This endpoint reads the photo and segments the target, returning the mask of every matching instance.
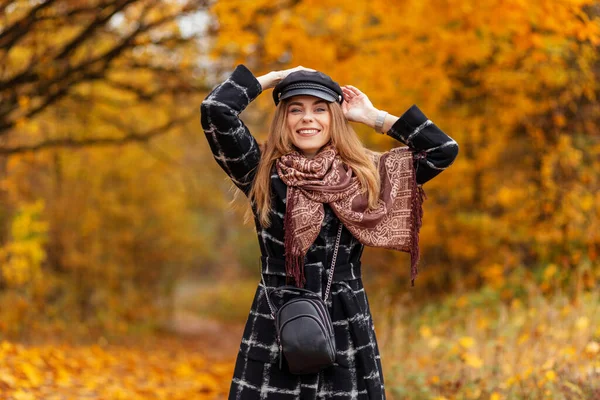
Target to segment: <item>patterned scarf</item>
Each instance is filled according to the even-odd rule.
[[[320,151],[313,159],[308,159],[298,152],[294,151],[279,158],[276,163],[279,176],[288,187],[284,225],[286,269],[288,276],[293,276],[297,286],[301,287],[305,284],[304,269],[304,258],[309,248],[318,236],[324,216],[323,202],[329,204],[334,212],[344,225],[360,243],[370,246],[387,248],[408,252],[411,256],[411,285],[414,286],[419,258],[419,232],[422,222],[422,202],[426,196],[421,186],[417,185],[412,151],[407,147],[395,148],[379,157],[376,161],[381,182],[381,189],[377,208],[369,211],[367,193],[360,194],[361,185],[351,168],[344,164],[333,145],[329,144]],[[421,158],[424,154],[417,154],[416,158]]]

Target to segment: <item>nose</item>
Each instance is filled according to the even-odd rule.
[[[305,121],[312,121],[313,119],[312,114],[310,112],[306,112],[303,116],[302,120],[303,119]]]

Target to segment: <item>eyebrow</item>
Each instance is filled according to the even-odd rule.
[[[303,106],[304,106],[304,104],[299,102],[292,102],[287,106],[290,107],[294,105]],[[326,101],[324,100],[317,100],[312,104],[313,106],[322,103],[326,103]]]

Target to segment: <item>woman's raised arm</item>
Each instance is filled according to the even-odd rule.
[[[245,66],[239,64],[229,78],[214,88],[201,105],[201,123],[215,160],[227,174],[238,188],[248,195],[255,172],[260,159],[260,150],[256,141],[239,117],[240,113],[263,91],[259,82]]]
[[[397,119],[386,133],[390,136],[400,141],[410,147],[417,156],[416,175],[417,184],[423,184],[439,174],[453,163],[458,153],[458,143],[436,126],[432,121],[428,119],[416,105],[412,105],[401,117]]]
[[[255,139],[238,115],[264,90],[272,88],[290,73],[299,70],[311,70],[301,66],[281,71],[273,71],[257,78],[243,65],[238,65],[230,77],[214,88],[201,105],[201,123],[212,152],[217,162],[238,188],[248,195],[261,155],[259,147]]]
[[[413,105],[399,118],[376,109],[366,95],[352,85],[342,87],[345,101],[342,106],[347,119],[351,121],[363,123],[375,129],[376,125],[381,126],[381,131],[407,145],[416,154],[416,178],[418,184],[423,184],[436,176],[452,164],[458,153],[458,145],[455,140],[446,134],[427,118],[417,106]]]

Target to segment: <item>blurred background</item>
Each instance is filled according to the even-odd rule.
[[[600,399],[600,105],[600,2],[589,0],[369,0],[193,0],[0,0],[0,399],[85,398],[132,399],[225,398],[242,331],[260,275],[258,248],[254,225],[242,222],[247,205],[215,162],[199,124],[201,100],[241,62],[257,75],[301,65],[325,72],[341,84],[352,84],[367,94],[376,107],[399,116],[414,103],[460,145],[459,156],[450,168],[425,185],[420,274],[411,289],[407,254],[368,248],[363,256],[363,273],[382,353],[388,398],[397,399]],[[274,108],[269,91],[253,102],[241,116],[258,140],[264,141]],[[400,144],[361,125],[354,125],[366,146],[382,152]]]

